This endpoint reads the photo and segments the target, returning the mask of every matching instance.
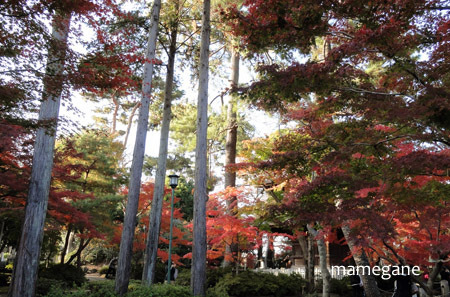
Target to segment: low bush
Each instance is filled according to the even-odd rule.
[[[48,295],[49,293],[53,291],[58,292],[55,294],[59,294],[59,292],[63,292],[67,288],[64,281],[60,280],[50,279],[42,277],[39,277],[36,284],[36,295],[39,296],[49,296],[53,297],[55,295]],[[65,296],[61,294],[60,296]]]
[[[105,275],[109,268],[109,266],[107,265],[105,265],[101,267],[98,272],[100,275]]]
[[[175,280],[175,284],[182,286],[186,286],[189,287],[190,285],[191,272],[190,269],[184,268],[180,268],[182,269],[177,269],[179,270],[177,279]]]
[[[52,288],[45,297],[118,297],[119,295],[115,293],[113,281],[103,281],[97,282],[89,283],[75,290],[69,290],[71,291],[64,290],[60,287],[54,286]],[[175,285],[161,284],[157,284],[150,287],[143,286],[133,282],[130,282],[129,290],[125,297],[192,297],[189,287]]]
[[[233,268],[229,267],[225,268],[219,267],[221,268],[216,268],[208,269],[207,272],[207,279],[206,288],[211,288],[215,286],[219,280],[225,276],[225,275],[231,273]],[[191,270],[187,268],[179,268],[179,271],[178,276],[175,282],[175,284],[183,286],[190,286]]]
[[[40,278],[56,280],[64,282],[64,286],[67,287],[80,286],[87,281],[84,271],[80,268],[72,265],[66,264],[57,264],[51,266],[47,268],[40,268],[39,274],[38,274]]]
[[[77,289],[73,289],[63,288],[56,286],[52,286],[48,293],[44,297],[116,297],[120,296],[116,294],[114,288],[114,281],[101,281],[99,282],[91,283],[87,283],[81,287]]]
[[[226,267],[212,268],[207,270],[207,282],[206,286],[207,288],[211,288],[215,286],[225,275],[230,274],[231,274],[233,270],[231,266]]]
[[[193,296],[191,292],[189,287],[182,286],[169,284],[157,284],[150,287],[139,286],[129,291],[126,295],[126,297],[191,297]]]
[[[155,277],[154,282],[157,283],[164,283],[166,277],[167,265],[161,262],[157,262],[155,268]],[[142,264],[138,264],[138,265],[133,264],[131,270],[131,279],[140,280],[142,279],[143,270],[143,266]]]
[[[352,296],[352,290],[350,285],[350,281],[348,277],[344,277],[344,278],[340,280],[336,279],[331,279],[330,282],[330,293],[334,293],[339,295],[340,296]]]
[[[99,281],[87,283],[85,287],[87,290],[85,291],[85,295],[81,295],[80,297],[82,296],[97,297],[114,297],[118,296],[115,292],[115,285],[114,281],[108,280],[104,280],[106,281]],[[86,294],[86,291],[87,291],[88,294]]]
[[[264,296],[273,296],[277,297],[294,296],[300,296],[304,280],[299,275],[295,274],[288,275],[284,274],[275,275],[266,273],[260,273],[249,271],[244,271],[235,276],[230,273],[221,278],[214,287],[208,290],[208,296],[215,297],[227,297],[231,296],[235,297]]]
[[[351,286],[350,285],[350,281],[348,277],[345,277],[341,279],[342,280],[332,278],[331,280],[330,278],[330,293],[337,294],[340,296],[344,297],[348,297],[353,295]],[[316,282],[316,287],[318,291],[318,292],[322,293],[323,283],[323,282],[320,278],[320,280]]]

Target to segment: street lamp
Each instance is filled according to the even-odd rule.
[[[173,220],[173,213],[174,205],[173,207],[174,201],[174,190],[177,186],[178,184],[178,180],[179,176],[174,174],[168,176],[169,178],[169,184],[172,189],[171,204],[170,228],[169,243],[168,267],[167,280],[167,281],[170,285],[171,279],[171,258],[172,250],[171,252],[172,246],[172,240]]]

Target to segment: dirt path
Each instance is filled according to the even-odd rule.
[[[86,278],[90,281],[97,281],[106,280],[105,276],[103,275],[101,275],[97,273],[94,273],[90,274],[86,274]]]

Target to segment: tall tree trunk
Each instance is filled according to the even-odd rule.
[[[331,277],[330,273],[328,269],[327,260],[327,250],[325,242],[323,238],[323,237],[318,238],[318,231],[310,224],[307,225],[308,230],[316,240],[318,248],[319,258],[320,265],[323,283],[322,293],[322,297],[329,297],[330,295],[330,283]]]
[[[309,274],[308,276],[309,269],[307,268],[308,266],[308,260],[307,256],[308,250],[307,246],[308,244],[306,239],[306,235],[299,235],[298,238],[298,242],[300,246],[302,252],[305,268],[305,279],[308,283],[309,281]]]
[[[141,102],[137,102],[139,103],[136,103],[131,112],[129,119],[128,119],[126,132],[123,144],[123,146],[125,149],[128,141],[129,134],[131,129],[132,122],[136,111],[141,105]]]
[[[310,277],[310,286],[309,288],[311,292],[315,290],[315,257],[314,242],[312,234],[307,236],[307,240],[308,246],[307,244],[308,250],[308,255],[307,253],[308,260],[308,264],[307,268],[309,271],[308,273]]]
[[[199,86],[197,112],[197,134],[195,164],[195,184],[194,203],[192,260],[191,277],[191,288],[194,296],[205,296],[206,290],[206,252],[207,248],[206,235],[206,203],[208,198],[207,183],[207,130],[208,120],[207,116],[208,102],[209,59],[210,31],[210,0],[204,0],[203,7],[202,27],[200,57],[199,74]]]
[[[60,260],[60,264],[64,264],[66,254],[67,254],[69,247],[69,243],[71,235],[71,233],[72,229],[70,225],[69,226],[65,239],[63,248],[61,254]]]
[[[14,266],[13,279],[10,288],[9,296],[18,297],[31,297],[35,295],[35,291],[40,253],[43,237],[43,229],[47,208],[53,162],[55,138],[61,97],[63,86],[64,65],[67,53],[67,41],[70,25],[71,13],[57,12],[54,16],[52,24],[52,41],[49,48],[46,72],[43,82],[44,87],[38,121],[44,125],[38,129],[34,146],[33,163],[24,220],[16,264]]]
[[[313,247],[311,246],[313,243],[309,236],[305,235],[299,235],[298,240],[299,244],[302,251],[303,257],[305,264],[305,279],[307,283],[307,288],[306,288],[308,292],[312,292],[314,288],[314,264]]]
[[[117,120],[118,111],[120,106],[116,96],[117,90],[113,90],[113,92],[111,96],[114,106],[114,108],[112,120],[111,134],[113,134],[113,136],[116,132]]]
[[[352,253],[353,258],[357,266],[370,266],[370,264],[366,254],[364,250],[356,251],[357,247],[356,243],[350,236],[350,228],[344,223],[341,228],[347,243]],[[375,279],[373,275],[368,275],[364,274],[360,276],[362,280],[365,293],[365,297],[380,297],[381,295],[379,290]]]
[[[161,218],[165,184],[166,164],[168,152],[169,131],[172,113],[171,112],[174,72],[174,66],[177,46],[178,23],[172,27],[171,38],[171,42],[169,48],[164,100],[163,118],[160,137],[160,143],[158,161],[155,179],[155,186],[151,209],[150,219],[144,261],[144,267],[142,280],[145,285],[150,285],[154,283],[156,262],[157,260],[157,253],[159,238]]]
[[[236,163],[237,139],[237,115],[236,108],[237,104],[236,102],[237,98],[234,96],[230,96],[230,100],[228,105],[227,112],[228,126],[226,138],[225,165],[226,167]],[[239,64],[240,56],[236,49],[233,49],[232,55],[231,88],[237,87],[239,80]],[[236,187],[236,173],[231,171],[225,170],[225,188],[230,187]],[[226,258],[231,256],[233,253],[237,253],[237,244],[233,245],[226,244],[225,253],[224,267],[229,266],[231,262]],[[237,201],[236,197],[232,197],[227,200],[227,210],[230,215],[236,215],[237,211]]]
[[[153,4],[147,49],[142,88],[142,95],[139,113],[137,130],[132,162],[128,196],[121,240],[116,277],[115,290],[119,295],[123,295],[127,292],[131,268],[132,251],[136,222],[136,217],[138,206],[140,190],[146,138],[148,123],[150,99],[151,99],[152,83],[158,27],[161,4],[161,0],[155,0]]]

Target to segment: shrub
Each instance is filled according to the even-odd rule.
[[[226,297],[230,296],[237,297],[260,296],[274,296],[278,297],[285,296],[296,296],[300,294],[304,280],[299,275],[295,274],[288,275],[284,274],[275,275],[266,273],[258,273],[250,271],[244,271],[235,276],[230,273],[225,275],[222,279],[219,280],[215,286],[208,291],[208,296]]]
[[[191,292],[189,287],[182,286],[169,284],[157,284],[150,287],[138,286],[134,288],[130,288],[130,291],[126,295],[126,297],[191,297],[193,296]]]
[[[101,267],[98,272],[101,276],[102,275],[106,274],[107,270],[108,272],[109,266],[107,265],[105,265]]]
[[[225,276],[227,274],[231,273],[232,271],[232,267],[228,267],[224,268],[220,267],[222,268],[216,268],[208,269],[207,272],[207,279],[206,288],[211,288],[215,286],[219,280]],[[183,286],[190,286],[191,270],[187,268],[179,268],[179,271],[178,276],[175,282],[175,284]]]
[[[87,283],[86,287],[90,294],[86,295],[80,295],[80,297],[88,296],[91,297],[114,297],[118,296],[115,292],[115,285],[114,281],[108,280],[104,280],[106,281],[99,281]]]
[[[39,296],[50,296],[55,297],[60,295],[47,295],[52,291],[59,293],[60,291],[61,295],[59,296],[64,296],[62,292],[63,292],[63,288],[66,287],[64,281],[60,280],[50,279],[42,277],[39,277],[36,284],[36,295]]]
[[[167,265],[161,262],[156,262],[155,271],[155,275],[154,282],[157,283],[164,283],[166,276]],[[141,264],[133,264],[131,268],[131,279],[140,280],[142,279],[143,269],[143,265]]]
[[[45,279],[49,279],[63,281],[65,287],[72,287],[75,285],[80,286],[86,282],[85,274],[81,268],[72,265],[66,264],[57,264],[46,268],[42,268],[39,273],[39,277],[41,277]]]
[[[114,287],[114,282],[110,281],[100,281],[102,282],[88,283],[77,289],[68,291],[63,289],[59,287],[52,287],[48,293],[48,294],[43,297],[119,297],[115,292]]]
[[[183,268],[179,269],[177,280],[176,278],[175,283],[176,284],[182,286],[184,286],[189,287],[190,285],[191,272],[190,269]]]
[[[206,286],[207,288],[211,288],[215,286],[219,281],[221,279],[226,275],[232,273],[232,268],[233,267],[229,266],[228,267],[212,268],[207,270],[207,282]]]
[[[340,296],[352,296],[352,292],[349,279],[348,277],[344,277],[344,278],[340,280],[336,279],[331,279],[330,282],[330,293],[334,293],[339,295]]]

